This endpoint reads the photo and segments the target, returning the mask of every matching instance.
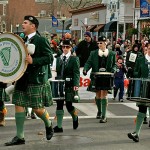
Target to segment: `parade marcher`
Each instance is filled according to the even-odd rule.
[[[116,69],[116,64],[115,66],[116,60],[116,54],[112,50],[108,50],[106,47],[107,43],[106,42],[106,37],[102,36],[98,38],[98,42],[97,42],[99,49],[96,50],[91,52],[89,57],[86,63],[85,64],[83,71],[83,74],[86,75],[88,71],[92,68],[90,77],[91,79],[90,85],[89,85],[88,89],[89,91],[93,91],[92,89],[94,78],[93,73],[95,72],[99,72],[101,70],[105,70],[106,72],[110,72],[114,73]],[[100,123],[106,123],[107,121],[106,114],[108,102],[106,97],[108,93],[108,91],[106,90],[98,90],[100,91],[96,91],[96,95],[95,99],[98,110],[97,116],[96,118],[100,119]]]
[[[7,114],[7,110],[5,106],[4,101],[6,97],[6,95],[4,89],[6,88],[7,84],[0,82],[0,126],[5,126],[5,115]]]
[[[73,120],[73,129],[77,129],[78,127],[78,120],[77,111],[76,109],[72,104],[77,101],[74,98],[74,96],[78,96],[78,92],[80,75],[80,66],[78,57],[74,56],[71,54],[72,46],[72,42],[68,39],[62,41],[62,46],[63,54],[59,57],[57,58],[56,63],[56,69],[57,75],[56,79],[61,79],[65,80],[65,86],[64,93],[65,91],[65,96],[64,100],[60,100],[59,99],[56,101],[57,105],[56,112],[57,122],[57,126],[54,127],[54,133],[63,132],[62,124],[64,112],[63,108],[64,102],[65,101],[66,106],[67,110],[71,115]],[[60,95],[63,95],[63,91],[62,94]]]
[[[128,79],[130,76],[132,79],[133,76],[133,72],[134,68],[137,58],[144,56],[143,55],[140,51],[139,53],[138,45],[133,45],[132,50],[127,52],[126,59],[126,65],[128,70],[127,75]]]
[[[48,107],[52,105],[52,97],[50,84],[48,81],[50,71],[49,64],[51,64],[53,60],[49,42],[46,38],[40,36],[37,30],[39,23],[37,19],[33,16],[24,16],[24,21],[22,25],[23,31],[26,35],[25,40],[27,40],[27,43],[31,43],[35,45],[35,51],[33,55],[28,54],[26,58],[28,65],[27,69],[24,74],[20,79],[16,81],[15,86],[15,88],[12,97],[12,103],[15,104],[15,110],[16,132],[16,136],[12,139],[13,140],[4,144],[7,146],[25,144],[24,133],[25,109],[25,107],[31,107],[38,117],[42,119],[45,125],[46,131],[46,136],[47,140],[51,139],[53,135],[53,131],[52,124],[51,120],[49,120],[49,115],[46,109],[45,110],[45,106]]]
[[[84,67],[85,63],[87,60],[89,56],[91,51],[98,49],[98,47],[96,41],[93,40],[91,36],[91,33],[87,31],[87,32],[84,33],[84,37],[85,39],[78,44],[76,50],[76,55],[79,57],[80,61],[80,67]]]
[[[123,57],[119,56],[117,60],[116,67],[117,65],[116,73],[115,71],[114,78],[114,100],[116,97],[119,89],[119,101],[123,102],[124,88],[124,76],[126,72],[127,74],[127,69],[125,65],[124,66],[124,62]]]
[[[32,118],[30,119],[36,119],[37,117],[32,109],[31,109],[27,107],[25,108],[26,114],[26,118],[28,119]],[[20,36],[24,41],[25,35],[24,33],[20,33],[19,37]]]
[[[135,78],[150,79],[150,44],[148,44],[147,53],[146,55],[140,58],[138,58],[134,69],[134,76]],[[139,142],[139,136],[140,132],[144,119],[146,116],[147,111],[147,107],[149,107],[150,106],[149,103],[144,103],[138,102],[137,105],[139,108],[138,114],[137,115],[136,124],[135,131],[131,133],[128,133],[128,137],[134,141],[135,142]],[[150,88],[150,86],[148,83],[147,88]]]

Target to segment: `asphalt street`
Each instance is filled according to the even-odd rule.
[[[97,111],[96,106],[94,102],[94,94],[91,93],[85,94],[79,93],[85,95],[89,98],[87,99],[81,95],[81,102],[74,104],[78,110],[79,120],[79,126],[77,130],[73,130],[72,124],[72,120],[65,107],[64,106],[65,113],[63,122],[63,126],[64,132],[62,133],[55,133],[53,138],[49,142],[45,138],[45,128],[43,122],[39,119],[26,119],[25,124],[25,137],[26,143],[25,145],[13,146],[8,147],[4,146],[4,143],[9,141],[15,136],[16,132],[15,126],[14,111],[14,105],[11,104],[11,102],[7,103],[6,104],[8,111],[6,118],[6,127],[0,127],[0,150],[10,150],[8,149],[19,150],[23,149],[26,150],[42,150],[40,149],[49,150],[108,150],[149,150],[150,144],[150,129],[147,124],[142,126],[142,130],[140,136],[140,142],[136,143],[131,140],[127,138],[127,133],[133,131],[135,126],[134,122],[137,112],[137,108],[135,103],[130,101],[125,100],[124,102],[120,102],[112,100],[112,96],[111,93],[108,97],[109,99],[108,112],[107,114],[108,118],[108,122],[103,124],[99,123],[99,119],[95,118]],[[50,114],[50,118],[53,122],[54,127],[56,123],[55,115],[56,103],[54,105],[47,109]]]

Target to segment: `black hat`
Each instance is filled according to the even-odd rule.
[[[35,24],[35,27],[38,28],[39,24],[39,22],[36,17],[29,15],[27,16],[26,17],[25,15],[24,20],[28,20],[34,24]]]
[[[67,39],[63,40],[61,45],[68,45],[72,46],[72,44],[71,40]]]
[[[98,41],[104,41],[105,42],[106,41],[106,37],[104,36],[100,36],[99,38],[98,36]]]

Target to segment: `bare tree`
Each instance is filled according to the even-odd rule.
[[[60,0],[57,2],[61,5],[67,5],[71,8],[69,9],[75,9],[82,8],[95,4],[100,4],[102,0]]]

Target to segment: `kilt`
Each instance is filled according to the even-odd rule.
[[[16,106],[29,107],[36,109],[41,108],[48,107],[52,105],[53,103],[52,96],[51,87],[49,82],[46,82],[48,83],[36,85],[32,84],[28,84],[27,90],[25,91],[14,90],[12,98],[12,103],[16,105]]]
[[[80,101],[80,97],[79,100],[76,100],[74,99],[75,93],[73,89],[73,87],[69,87],[71,88],[65,88],[65,101],[69,102],[68,101],[75,103],[78,103]],[[77,94],[79,97],[78,91]]]
[[[5,88],[0,88],[0,101],[5,101],[6,102],[10,101],[10,99],[8,95],[6,93],[4,89]]]

